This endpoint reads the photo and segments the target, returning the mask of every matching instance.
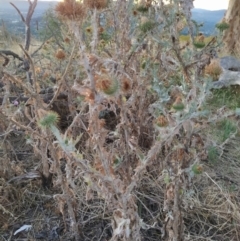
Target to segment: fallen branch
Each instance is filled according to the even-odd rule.
[[[21,61],[23,61],[23,58],[22,58],[17,54],[10,50],[0,50],[0,54],[3,54],[8,56],[9,55],[14,57],[14,60],[16,58],[20,60]]]

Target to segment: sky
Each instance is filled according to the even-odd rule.
[[[227,9],[228,5],[228,1],[230,0],[195,0],[194,3],[194,7],[196,8],[200,8],[210,10],[214,10]]]
[[[210,10],[214,10],[227,9],[228,5],[228,0],[195,0],[194,3],[194,7],[196,8],[200,8]]]
[[[230,0],[195,0],[194,3],[194,7],[196,8],[200,8],[210,10],[214,10],[227,9],[228,5],[228,1]],[[60,0],[54,0],[57,1],[62,1]],[[1,2],[3,0],[0,0],[0,4]],[[38,1],[42,1],[44,0],[40,0]],[[17,1],[15,0],[12,2]]]

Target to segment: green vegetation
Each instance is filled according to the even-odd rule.
[[[217,147],[213,146],[210,146],[208,149],[208,158],[210,163],[214,166],[216,166],[218,163],[217,164],[219,156],[218,152]]]
[[[229,137],[230,138],[235,132],[236,134],[237,128],[234,122],[227,119],[225,119],[221,121],[217,126],[218,126],[220,141],[222,142],[226,141]]]
[[[235,110],[235,109],[240,107],[240,97],[239,99],[240,91],[240,87],[238,86],[231,86],[229,87],[220,89],[216,89],[212,91],[212,96],[207,103],[210,108],[215,110],[224,106],[230,109],[231,110]]]
[[[216,23],[216,28],[220,30],[219,31],[223,32],[225,30],[229,28],[229,24],[225,23],[227,22],[222,22],[217,24]]]

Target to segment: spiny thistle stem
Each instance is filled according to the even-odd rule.
[[[97,13],[97,9],[95,9],[97,8],[93,9],[92,19],[91,20],[92,24],[93,34],[91,46],[92,53],[96,53],[96,48],[98,41],[98,24],[97,19],[98,15]]]
[[[82,36],[80,32],[79,27],[77,24],[78,23],[73,22],[72,24],[72,28],[76,38],[78,40],[79,46],[80,51],[83,56],[85,70],[87,74],[90,81],[91,86],[90,86],[92,93],[96,94],[95,93],[95,83],[92,69],[89,63],[89,61],[87,57],[87,55],[85,51],[85,47],[82,40]]]
[[[37,88],[38,90],[37,85],[37,77],[35,71],[34,64],[32,59],[28,53],[23,47],[21,44],[19,45],[22,50],[26,56],[29,61],[31,67],[32,73],[33,84],[34,88],[34,92],[37,93]]]
[[[60,92],[62,86],[65,80],[65,78],[68,73],[70,67],[72,63],[72,62],[75,52],[76,45],[74,45],[69,59],[63,75],[62,74],[61,80],[59,84],[58,88],[49,104],[48,103],[48,107],[50,107],[56,99]]]

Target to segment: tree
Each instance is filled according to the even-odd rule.
[[[239,16],[240,8],[240,1],[236,0],[229,0],[229,3],[227,11],[225,15],[225,21],[228,25],[229,23],[229,28],[225,31],[224,35],[224,39],[223,39],[226,46],[225,47],[227,53],[231,54],[235,53],[236,54],[240,52],[240,43],[239,39],[240,35],[240,14]]]
[[[31,31],[30,30],[30,24],[32,16],[37,5],[37,0],[34,0],[33,2],[30,0],[28,0],[29,4],[29,7],[26,18],[25,18],[17,7],[12,3],[10,3],[17,11],[20,16],[22,20],[25,25],[25,44],[24,49],[28,51],[30,46]]]

